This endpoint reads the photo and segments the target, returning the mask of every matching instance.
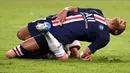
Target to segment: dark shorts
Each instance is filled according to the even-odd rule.
[[[39,23],[41,23],[48,22],[46,20],[42,19],[40,20],[36,20],[35,22],[31,22],[27,24],[29,25],[27,26],[31,36],[34,37],[34,38],[38,44],[40,48],[41,49],[46,52],[47,51],[48,53],[49,49],[49,48],[46,40],[44,36],[45,35],[40,34],[42,33],[36,29],[36,25]]]
[[[45,53],[45,52],[41,50],[36,50],[38,51],[24,51],[27,53],[23,53],[25,54],[21,57],[19,58],[26,58],[39,59],[49,59],[50,58],[49,54],[55,55],[51,52]]]
[[[39,23],[42,23],[47,22],[51,23],[51,20],[48,18],[41,18],[43,19],[39,19],[31,22],[27,24],[29,25],[27,26],[31,36],[33,37],[34,36],[38,35],[40,32],[36,29],[36,25]]]
[[[39,21],[35,21],[37,22],[32,22],[28,23],[28,26],[27,26],[31,36],[32,37],[37,35],[41,33],[36,29],[36,26]],[[45,21],[46,20],[42,20],[43,24]]]
[[[30,33],[31,37],[35,37],[34,38],[40,47],[40,49],[36,51],[33,51],[21,50],[25,52],[24,56],[21,58],[49,58],[47,56],[48,52],[50,55],[52,53],[49,49],[47,42],[44,36],[45,35],[40,34],[40,33],[36,28],[37,23],[43,23],[47,20],[42,19],[40,20],[36,20],[38,21],[28,23],[28,26],[27,26]]]

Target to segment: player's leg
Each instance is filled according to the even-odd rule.
[[[59,60],[64,60],[68,59],[68,54],[65,52],[64,47],[60,42],[59,44],[59,41],[49,32],[45,33],[44,35],[48,43],[50,49],[56,56]]]
[[[40,32],[36,29],[36,25],[40,22],[44,22],[46,20],[42,19],[40,20],[38,20],[28,23],[28,25],[24,27],[17,32],[17,37],[21,40],[25,40],[31,37],[38,35]]]
[[[28,50],[31,51],[36,50],[40,47],[39,46],[35,40],[33,36],[32,38],[30,38],[24,41],[22,44],[15,47],[10,50],[6,53],[6,56],[9,58],[14,58],[18,56],[18,57],[22,57],[24,54],[25,53],[27,52],[23,50],[26,49],[24,50]]]
[[[6,53],[6,57],[9,58],[23,58],[28,59],[26,58],[39,59],[56,59],[56,56],[50,51],[46,51],[46,52],[42,49],[37,50],[33,51],[28,51],[22,48],[21,49],[19,44],[18,46],[11,49]]]
[[[51,29],[51,24],[47,22],[43,22],[45,23],[39,23],[36,27],[39,31],[43,32],[43,34],[45,37],[47,41],[48,45],[50,49],[56,56],[56,58],[57,56],[59,60],[64,60],[68,59],[68,56],[64,50],[63,46],[61,44],[49,31],[50,27]]]
[[[17,56],[17,55],[13,49],[9,49],[11,50],[7,51],[6,56],[8,58],[16,58]]]
[[[46,52],[51,51],[47,48],[49,48],[46,41],[45,40],[44,36],[42,35],[38,35],[38,36],[30,38],[26,40],[20,45],[17,46],[13,48],[13,50],[9,50],[6,54],[7,57],[10,58],[15,58],[17,56],[21,57],[22,56],[23,56],[25,52],[24,51],[20,52],[22,51],[18,51],[16,52],[15,50],[24,49],[30,51],[34,51],[40,49],[38,48],[43,48],[43,51]],[[56,58],[60,59],[58,60],[65,60],[69,58],[67,57],[68,58],[64,57],[64,55]],[[65,54],[65,56],[66,56],[66,55]]]

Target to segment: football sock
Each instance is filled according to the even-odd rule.
[[[17,46],[11,49],[18,55],[16,56],[20,57],[24,55],[24,48],[20,45]]]

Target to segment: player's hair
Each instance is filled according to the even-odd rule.
[[[119,20],[116,19],[112,24],[113,26],[114,24],[113,29],[114,30],[110,30],[111,34],[114,35],[120,35],[126,28],[126,23],[125,21],[122,25],[119,21]]]

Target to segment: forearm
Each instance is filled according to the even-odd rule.
[[[72,7],[67,7],[63,8],[56,16],[53,16],[57,18],[55,19],[62,25],[65,20],[65,18],[66,18],[68,13],[71,12],[78,12],[78,8]]]

